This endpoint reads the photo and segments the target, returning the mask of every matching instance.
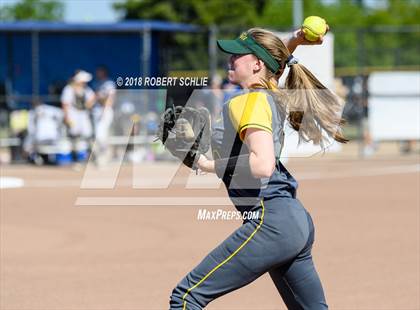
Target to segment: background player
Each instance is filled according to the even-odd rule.
[[[95,101],[95,94],[91,88],[87,84],[92,78],[92,74],[79,69],[64,88],[61,95],[61,103],[64,115],[64,121],[68,129],[68,133],[72,141],[73,147],[73,152],[77,153],[82,150],[84,155],[80,157],[75,156],[75,160],[86,160],[88,140],[92,138],[93,134],[93,127],[90,113]]]

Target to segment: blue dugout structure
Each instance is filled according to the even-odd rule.
[[[159,58],[160,34],[164,32],[201,32],[200,28],[192,25],[155,21],[127,21],[115,23],[75,23],[31,21],[0,23],[0,89],[2,84],[6,94],[6,99],[10,109],[29,108],[34,98],[39,98],[44,101],[48,101],[49,86],[58,83],[64,83],[71,77],[76,69],[83,69],[93,73],[96,67],[104,64],[109,70],[110,78],[114,79],[118,76],[126,77],[157,76],[162,74],[159,64]],[[0,106],[6,102],[0,98]]]

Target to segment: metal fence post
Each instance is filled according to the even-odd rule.
[[[217,34],[218,30],[216,25],[212,25],[209,27],[208,36],[208,43],[209,63],[209,75],[210,79],[212,79],[216,73],[217,67],[217,49],[216,42]]]
[[[150,66],[151,44],[151,32],[150,30],[147,26],[142,32],[142,44],[143,42],[142,51],[142,58],[143,74],[141,74],[145,77],[149,75],[151,73],[149,72]]]
[[[31,51],[32,61],[32,100],[31,105],[36,101],[38,101],[39,97],[39,89],[40,85],[39,80],[39,32],[37,31],[33,31],[31,35],[32,47]]]
[[[357,71],[359,77],[363,76],[363,71],[366,65],[365,56],[366,58],[366,52],[365,48],[364,41],[365,30],[359,27],[356,32],[358,37],[357,43],[358,41],[357,50],[358,54],[357,61],[357,67],[358,67]],[[359,118],[357,123],[358,125],[358,136],[359,140],[358,147],[359,158],[364,158],[364,134],[362,121],[364,116],[361,117],[363,118]],[[360,105],[362,104],[365,96],[363,90],[360,95],[360,99],[358,103]]]

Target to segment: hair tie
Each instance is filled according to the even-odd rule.
[[[288,67],[290,67],[295,64],[299,64],[297,63],[299,62],[297,58],[295,58],[292,54],[290,55],[289,55],[285,62],[285,65],[286,63]]]

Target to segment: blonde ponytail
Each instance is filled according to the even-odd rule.
[[[286,61],[291,55],[289,51],[282,41],[275,35],[271,32],[260,28],[253,28],[247,31],[251,36],[271,54],[281,64],[281,69],[275,74],[268,72],[267,80],[262,83],[264,87],[272,91],[277,104],[282,111],[288,111],[287,119],[294,130],[298,131],[299,140],[311,141],[316,145],[320,145],[323,149],[329,137],[341,143],[345,143],[349,141],[342,135],[342,127],[346,121],[341,116],[344,102],[323,85],[307,68],[302,65],[297,63],[290,65],[290,69],[285,84],[286,90],[280,89],[269,81],[274,79],[277,82],[283,71],[286,65]]]
[[[285,85],[288,90],[289,95],[287,99],[289,113],[288,118],[290,124],[295,130],[299,132],[299,137],[305,141],[313,141],[314,144],[324,146],[324,142],[329,141],[324,132],[330,137],[341,143],[345,143],[349,141],[343,136],[341,127],[346,122],[341,117],[344,102],[321,83],[307,68],[300,64],[293,64],[290,68]]]

